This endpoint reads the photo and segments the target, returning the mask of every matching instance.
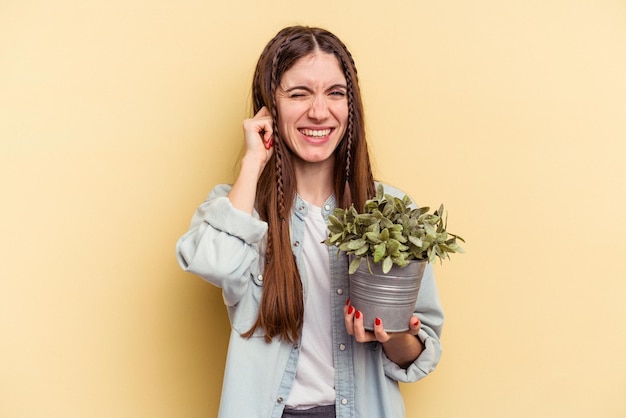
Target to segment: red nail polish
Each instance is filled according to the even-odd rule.
[[[350,306],[348,310],[348,314],[352,314],[354,311],[354,307],[352,306]]]
[[[349,297],[346,301],[346,306],[349,306],[350,302],[350,301]]]
[[[381,324],[381,320],[380,318],[376,318],[375,320],[375,324],[376,326],[380,326]]]
[[[357,311],[355,317],[357,318],[355,319],[360,319],[361,317],[361,312],[359,311]]]

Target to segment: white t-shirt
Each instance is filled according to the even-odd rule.
[[[286,404],[289,408],[298,409],[306,409],[316,406],[335,404],[334,373],[331,322],[330,291],[330,275],[329,258],[327,246],[321,242],[327,238],[327,225],[321,213],[321,209],[306,202],[308,210],[306,215],[302,254],[308,280],[308,290],[305,302],[301,347],[294,383]]]

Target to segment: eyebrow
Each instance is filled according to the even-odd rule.
[[[287,89],[285,89],[281,87],[282,90],[286,92],[291,92],[295,90],[299,90],[312,91],[312,89],[306,86],[302,86],[298,85],[299,86],[294,86]],[[331,86],[327,89],[325,90],[331,90],[339,88],[342,89],[347,90],[347,86],[343,84],[338,83]]]

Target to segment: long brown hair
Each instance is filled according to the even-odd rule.
[[[296,192],[296,183],[292,153],[281,140],[278,128],[278,115],[276,103],[276,90],[284,73],[300,59],[318,50],[335,55],[343,70],[347,85],[348,117],[346,131],[335,152],[334,193],[339,206],[347,209],[353,202],[358,209],[362,209],[365,201],[375,195],[375,188],[365,136],[363,110],[356,69],[352,56],[343,43],[333,34],[323,29],[298,26],[284,28],[267,44],[258,61],[252,85],[254,115],[265,105],[273,117],[274,153],[262,172],[257,187],[256,204],[260,217],[268,223],[267,250],[265,256],[264,284],[257,320],[251,329],[242,336],[249,338],[258,327],[263,328],[267,342],[276,336],[291,342],[296,342],[303,323],[304,307],[301,280],[291,247],[289,227],[290,215]]]

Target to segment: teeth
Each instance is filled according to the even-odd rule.
[[[307,136],[316,137],[323,137],[329,135],[331,131],[331,129],[317,130],[305,129],[301,129],[300,132]]]

